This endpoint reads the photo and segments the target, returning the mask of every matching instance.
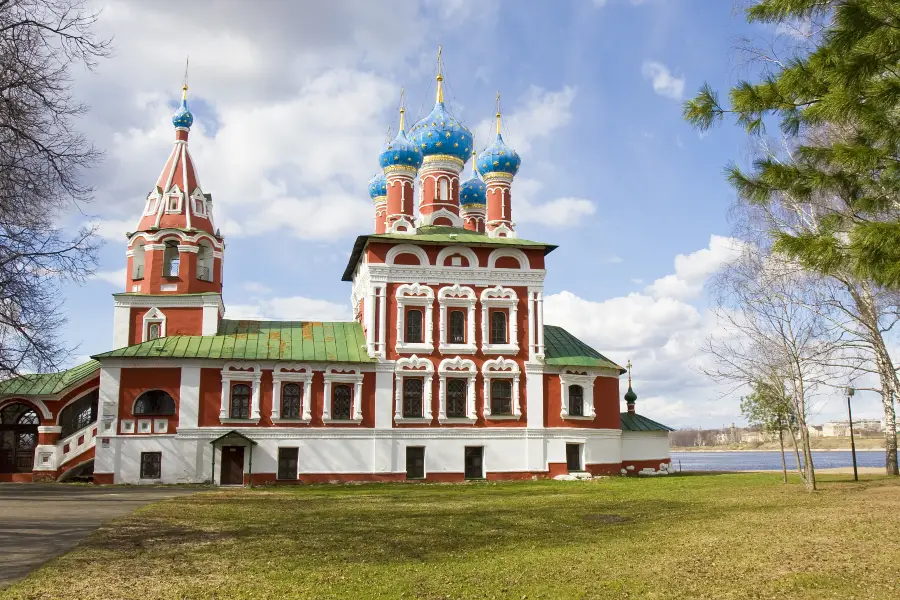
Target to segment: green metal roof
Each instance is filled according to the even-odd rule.
[[[235,320],[222,320],[216,336],[173,336],[158,339],[96,355],[96,359],[121,358],[194,358],[246,360],[268,360],[365,363],[374,362],[365,351],[366,342],[362,327],[358,322],[243,321]]]
[[[618,370],[620,374],[624,374],[626,370],[614,363],[561,327],[549,325],[544,325],[545,360],[546,364],[558,366],[597,367],[609,368]]]
[[[355,243],[347,266],[342,277],[342,281],[352,281],[353,272],[368,241],[392,241],[410,243],[439,244],[462,244],[468,246],[499,246],[521,248],[543,248],[545,255],[553,251],[558,246],[550,244],[518,238],[493,238],[485,234],[459,228],[436,226],[424,226],[418,228],[415,234],[389,233],[383,234],[371,234],[358,236]]]
[[[621,429],[624,431],[673,431],[675,430],[641,415],[634,413],[625,412],[620,414]]]
[[[94,359],[83,364],[61,372],[44,374],[26,374],[0,382],[0,396],[52,396],[87,378],[100,368],[100,363]]]

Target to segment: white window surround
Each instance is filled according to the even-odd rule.
[[[200,188],[196,188],[191,196],[192,203],[191,212],[197,216],[202,217],[206,217],[206,199]]]
[[[519,384],[520,370],[518,365],[515,361],[507,359],[501,356],[496,359],[485,361],[482,368],[482,373],[484,381],[484,403],[483,414],[485,418],[500,419],[518,419],[521,415],[521,410],[519,396]],[[512,380],[512,415],[491,416],[491,383],[494,378]]]
[[[395,422],[414,423],[430,423],[433,417],[432,406],[432,386],[434,371],[434,364],[427,358],[421,358],[414,355],[407,358],[400,358],[395,363],[395,409],[394,418]],[[423,378],[423,418],[404,418],[402,413],[403,397],[403,385],[405,377]]]
[[[128,419],[122,419],[121,422],[121,429],[123,434],[129,434],[134,433],[135,429],[135,421]]]
[[[456,245],[443,248],[438,254],[435,264],[437,266],[443,266],[447,258],[454,255],[459,255],[463,256],[467,259],[469,268],[478,268],[480,265],[476,254],[471,248]]]
[[[159,207],[160,195],[155,191],[148,195],[143,215],[150,216],[155,215]]]
[[[183,194],[176,183],[170,191],[165,194],[165,213],[180,213],[182,209]],[[177,207],[173,208],[172,205],[172,199],[176,199],[177,203]]]
[[[429,353],[434,350],[433,339],[433,315],[434,291],[427,286],[415,283],[411,284],[405,284],[398,287],[395,295],[397,307],[397,339],[394,350],[399,353],[413,353],[418,352]],[[423,343],[405,343],[405,315],[407,307],[424,307]]]
[[[416,226],[411,216],[405,215],[390,215],[398,218],[391,222],[388,233],[397,233],[413,235],[416,233]]]
[[[491,252],[488,259],[488,268],[497,268],[496,265],[498,259],[506,257],[515,259],[519,264],[519,269],[526,270],[530,269],[530,263],[528,257],[522,250],[515,248],[500,248]]]
[[[418,257],[420,264],[418,265],[396,265],[399,266],[426,266],[431,265],[426,252],[422,247],[411,244],[400,244],[390,248],[387,253],[385,259],[385,264],[391,265],[395,265],[396,257],[402,254],[412,254]]]
[[[156,307],[151,307],[145,314],[143,318],[142,331],[142,342],[149,341],[149,331],[152,324],[159,324],[160,333],[159,337],[162,338],[166,337],[166,315]]]
[[[138,419],[138,433],[144,434],[147,433],[152,433],[152,419]]]
[[[311,418],[311,388],[313,376],[313,371],[309,365],[297,363],[289,363],[276,366],[273,372],[273,398],[271,416],[272,422],[309,422]],[[281,419],[280,412],[282,401],[282,383],[303,383],[303,388],[301,400],[301,419]]]
[[[221,400],[219,418],[221,423],[258,423],[260,416],[260,389],[261,369],[257,363],[229,362],[224,365],[221,373],[222,381]],[[246,419],[230,418],[230,406],[232,382],[247,382],[251,382],[251,395],[250,418]]]
[[[488,237],[493,238],[516,238],[517,236],[515,231],[505,224],[505,221],[487,221],[487,227],[489,228]],[[495,223],[500,223],[499,225],[495,225]]]
[[[472,288],[457,284],[441,288],[438,293],[438,300],[440,308],[439,339],[439,352],[447,354],[475,354],[477,347],[475,340],[475,307],[477,300],[475,292]],[[466,342],[462,344],[452,344],[448,342],[450,324],[448,307],[466,307]]]
[[[362,392],[363,374],[359,368],[336,365],[329,365],[324,371],[324,386],[322,420],[326,423],[358,423],[362,421]],[[336,383],[342,383],[353,384],[353,389],[351,418],[349,421],[330,418],[332,398],[332,385]]]
[[[168,419],[164,418],[154,418],[154,424],[153,428],[155,433],[160,433],[162,434],[167,433],[168,423]]]
[[[593,420],[596,415],[594,407],[593,394],[593,387],[596,376],[583,372],[563,370],[559,375],[561,390],[561,404],[560,417],[564,419],[573,420]],[[569,401],[569,387],[572,385],[579,385],[583,388],[584,416],[576,416],[568,414]]]
[[[420,214],[418,221],[420,226],[425,226],[432,225],[437,218],[445,218],[451,221],[453,227],[462,228],[463,224],[462,218],[445,208],[441,208],[425,215]]]
[[[519,350],[518,338],[517,311],[518,300],[516,292],[512,289],[498,286],[483,290],[481,294],[482,334],[482,352],[489,354],[518,354]],[[489,343],[490,338],[489,315],[491,309],[506,309],[508,313],[508,337],[509,343],[503,344],[493,344]]]
[[[438,419],[440,423],[473,423],[477,420],[476,407],[476,386],[477,368],[473,360],[457,357],[442,360],[438,367],[439,381],[439,410]],[[453,417],[447,417],[447,394],[446,390],[447,382],[451,378],[467,378],[467,405],[465,418]]]

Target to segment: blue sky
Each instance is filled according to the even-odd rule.
[[[406,87],[410,117],[425,116],[434,103],[435,54],[442,43],[449,107],[476,132],[476,145],[487,144],[497,90],[503,94],[504,139],[521,153],[524,162],[513,186],[513,213],[520,236],[561,245],[548,259],[546,322],[563,325],[618,362],[633,359],[641,412],[670,424],[716,426],[740,420],[736,398],[723,399],[699,372],[701,343],[715,328],[704,289],[709,276],[735,253],[726,216],[735,196],[721,174],[728,160],[744,161],[749,143],[741,131],[727,124],[701,137],[681,119],[681,102],[706,81],[722,91],[738,77],[734,47],[739,36],[767,39],[774,32],[746,24],[728,0],[606,0],[469,2],[465,0],[301,3],[275,2],[146,2],[119,0],[102,3],[101,33],[115,36],[116,53],[93,73],[77,73],[76,93],[93,107],[80,126],[107,155],[103,164],[86,175],[97,187],[97,200],[72,222],[99,221],[105,242],[98,275],[84,285],[66,287],[66,342],[80,345],[73,360],[111,347],[113,292],[124,291],[124,232],[135,226],[144,200],[170,150],[174,134],[169,118],[178,101],[185,56],[190,56],[190,103],[196,118],[190,141],[203,189],[214,196],[216,219],[226,237],[225,298],[229,316],[309,319],[348,318],[350,285],[339,280],[355,236],[372,230],[372,209],[365,190],[389,125],[395,130],[400,87]],[[819,421],[842,416],[839,399],[821,398]],[[880,416],[875,396],[858,400],[860,416]]]

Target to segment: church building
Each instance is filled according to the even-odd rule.
[[[625,413],[620,411],[620,379],[627,371],[562,328],[544,322],[544,279],[556,245],[517,237],[513,189],[521,158],[503,139],[498,105],[496,139],[478,153],[470,130],[450,113],[443,100],[443,76],[438,74],[435,108],[407,131],[402,107],[398,133],[379,154],[380,170],[368,184],[374,215],[373,231],[357,237],[342,279],[349,284],[354,319],[342,322],[226,320],[222,271],[227,246],[215,223],[213,197],[204,190],[188,142],[193,119],[185,95],[173,119],[175,142],[158,178],[139,207],[134,231],[128,234],[124,291],[113,295],[113,350],[92,356],[92,361],[60,373],[26,375],[0,382],[0,481],[42,481],[91,476],[99,484],[211,482],[218,485],[409,480],[444,482],[668,472],[669,464],[668,428],[637,413],[629,374]]]

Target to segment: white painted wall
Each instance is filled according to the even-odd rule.
[[[668,432],[622,432],[622,463],[631,460],[645,460],[666,459],[670,457],[669,448]]]

